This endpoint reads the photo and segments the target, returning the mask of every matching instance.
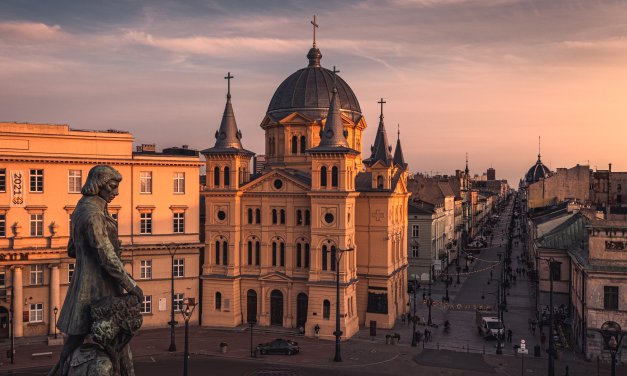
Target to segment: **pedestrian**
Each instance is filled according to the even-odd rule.
[[[512,341],[512,334],[513,334],[511,329],[508,329],[507,334],[507,340],[510,344]]]
[[[428,342],[429,340],[429,330],[426,328],[425,327],[424,334],[424,342]]]
[[[490,281],[493,277],[493,272],[494,271],[490,270]]]
[[[535,319],[532,323],[532,333],[535,337],[536,325]]]
[[[411,313],[408,313],[407,316],[407,323],[409,326],[410,322],[412,322],[413,318],[414,318]]]
[[[406,317],[404,313],[402,314],[401,315],[401,323],[404,325],[406,321]]]
[[[523,278],[525,276],[526,272],[526,268],[523,268],[522,271]]]
[[[541,331],[541,336],[540,340],[541,344],[541,349],[543,350],[545,349],[546,339],[547,341],[546,335],[542,332]]]

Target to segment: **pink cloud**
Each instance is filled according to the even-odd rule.
[[[0,34],[3,35],[3,39],[14,39],[34,41],[44,41],[46,40],[62,38],[65,34],[59,25],[50,26],[42,23],[26,22],[5,22],[0,24]]]

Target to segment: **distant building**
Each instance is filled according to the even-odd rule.
[[[198,297],[199,269],[198,181],[200,164],[197,151],[181,148],[174,152],[157,152],[154,145],[142,145],[133,153],[133,136],[123,131],[91,131],[75,130],[66,125],[0,123],[0,340],[9,335],[8,318],[11,304],[13,308],[13,329],[16,337],[54,334],[55,307],[61,309],[77,261],[66,254],[71,215],[81,197],[81,188],[91,167],[100,164],[111,165],[124,176],[119,188],[120,194],[108,206],[109,213],[118,223],[124,265],[144,291],[145,299],[141,305],[145,327],[165,327],[170,318],[170,308],[173,303],[180,308],[185,297]],[[175,252],[175,301],[171,300],[170,288],[171,262],[170,251]]]
[[[496,180],[496,178],[495,169],[491,167],[487,169],[487,179],[488,181],[492,181]]]

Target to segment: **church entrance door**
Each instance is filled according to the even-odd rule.
[[[273,290],[271,293],[271,320],[270,325],[283,326],[283,295],[281,291],[277,290]]]
[[[308,302],[308,296],[304,293],[299,293],[297,296],[297,327],[304,327],[307,320]]]
[[[248,290],[247,295],[247,322],[249,323],[258,321],[257,320],[257,295],[256,291],[251,289],[252,290]]]
[[[0,339],[10,338],[9,337],[9,314],[8,310],[4,307],[0,307]]]

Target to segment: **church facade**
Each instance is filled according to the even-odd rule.
[[[224,114],[213,146],[202,152],[206,159],[207,182],[201,193],[204,197],[206,211],[204,264],[202,270],[202,325],[233,327],[253,322],[259,325],[302,329],[307,336],[314,336],[314,328],[318,325],[320,338],[333,338],[337,309],[344,338],[349,338],[362,327],[375,322],[378,328],[391,328],[399,314],[407,311],[407,170],[399,139],[394,155],[385,130],[382,107],[377,134],[368,159],[361,159],[362,135],[367,125],[353,90],[335,72],[321,67],[321,52],[313,45],[307,56],[309,64],[288,77],[276,90],[260,126],[265,134],[265,167],[260,174],[250,174],[249,167],[253,153],[242,146],[242,134],[237,127],[229,89]],[[339,275],[339,308],[336,300],[336,282]]]

